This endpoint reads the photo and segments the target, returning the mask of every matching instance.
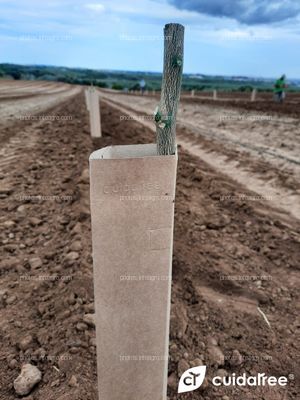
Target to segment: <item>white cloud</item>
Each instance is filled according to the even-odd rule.
[[[99,3],[92,3],[85,5],[85,7],[93,11],[98,12],[104,12],[105,10],[105,8],[103,4]]]

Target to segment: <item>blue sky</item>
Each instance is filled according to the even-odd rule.
[[[177,22],[185,26],[185,49],[184,72],[227,75],[240,75],[274,77],[285,73],[292,78],[300,78],[300,0],[294,0],[87,0],[0,0],[0,62],[7,62],[25,64],[43,64],[101,69],[162,71],[163,41],[163,28],[166,23]]]

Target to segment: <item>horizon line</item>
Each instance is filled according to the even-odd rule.
[[[3,64],[14,65],[18,66],[31,67],[52,67],[56,68],[77,69],[82,69],[101,72],[104,71],[116,72],[143,73],[162,74],[162,71],[139,70],[121,69],[114,69],[104,68],[106,69],[86,67],[74,66],[70,67],[70,66],[59,65],[49,64],[40,64],[36,63],[32,64],[22,64],[10,62],[0,62],[0,66]],[[199,72],[183,72],[183,75],[199,75],[211,77],[228,77],[234,78],[238,77],[256,79],[260,80],[267,79],[273,80],[279,78],[276,76],[272,76],[266,77],[268,76],[246,75],[239,74],[233,75],[229,75],[211,74]],[[287,78],[287,80],[300,80],[300,78],[292,77],[291,78]]]

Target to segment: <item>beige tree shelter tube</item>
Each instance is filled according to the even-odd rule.
[[[90,89],[88,88],[89,89],[85,89],[85,101],[87,110],[90,111],[90,107],[89,103],[90,99]]]
[[[93,257],[96,319],[98,379],[99,400],[166,400],[171,280],[173,236],[174,207],[177,161],[177,155],[157,155],[157,145],[153,144],[107,147],[93,152],[90,157],[90,175]]]
[[[92,87],[85,90],[85,97],[87,109],[89,111],[90,127],[91,136],[95,138],[100,137],[102,136],[101,129],[101,122],[99,98],[99,92],[93,87]]]
[[[257,90],[258,89],[253,89],[251,93],[251,102],[254,102],[256,100]]]

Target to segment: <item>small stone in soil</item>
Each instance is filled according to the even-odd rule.
[[[41,267],[43,263],[40,257],[34,257],[29,260],[30,267],[33,269],[37,269]]]
[[[72,251],[66,255],[66,260],[70,260],[71,261],[75,260],[79,258],[79,254],[77,252],[73,251]]]
[[[41,224],[42,223],[42,219],[41,221],[40,219],[35,217],[31,217],[29,220],[30,225],[33,226],[37,226]]]
[[[83,322],[87,324],[87,325],[91,327],[95,327],[95,314],[85,314],[83,318]]]
[[[79,322],[76,326],[76,329],[79,331],[83,331],[88,329],[88,328],[87,324]]]
[[[11,220],[8,220],[3,223],[3,224],[6,228],[10,228],[14,226],[15,224],[15,222]]]
[[[13,304],[17,299],[17,297],[13,295],[9,297],[6,299],[6,304],[9,305]]]
[[[77,387],[78,385],[77,379],[75,375],[72,375],[72,376],[69,381],[68,384],[70,387]]]
[[[17,394],[21,396],[25,396],[25,395],[29,394],[33,387],[41,381],[42,376],[41,372],[37,367],[30,364],[24,364],[22,367],[20,375],[15,379],[14,383],[14,387]]]

